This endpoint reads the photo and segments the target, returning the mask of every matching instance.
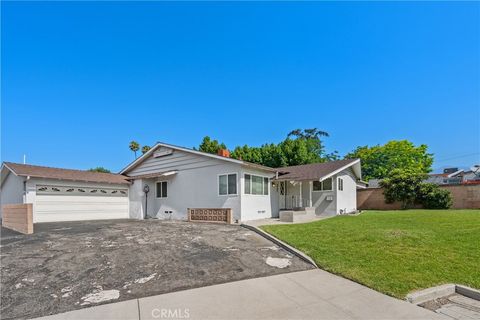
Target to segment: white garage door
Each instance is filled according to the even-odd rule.
[[[120,219],[129,218],[128,189],[122,188],[100,187],[91,186],[87,187],[67,186],[37,185],[36,195],[33,218],[35,222],[47,222],[106,219]]]

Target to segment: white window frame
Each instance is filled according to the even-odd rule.
[[[271,183],[271,179],[269,176],[265,176],[260,174],[256,174],[248,172],[244,172],[243,175],[244,185],[245,187],[245,175],[250,175],[250,193],[245,193],[245,188],[242,188],[242,191],[244,195],[253,196],[269,196],[271,192],[271,188],[270,187]],[[253,185],[252,180],[252,176],[262,177],[262,194],[253,194],[252,191]],[[264,185],[265,181],[264,180],[266,177],[268,180],[268,194],[264,194]]]
[[[226,197],[234,196],[238,196],[238,191],[239,187],[238,178],[239,174],[236,172],[229,172],[231,173],[226,173],[218,174],[217,177],[217,192],[218,196],[228,196]],[[236,177],[236,193],[234,194],[229,194],[228,185],[228,176],[234,174]],[[227,194],[220,194],[220,176],[227,176]]]
[[[169,187],[168,184],[168,180],[160,180],[155,182],[155,195],[156,199],[163,199],[168,198],[168,191]],[[158,195],[158,184],[161,184],[165,182],[167,185],[167,196],[165,197],[162,196],[163,190],[161,190],[160,194],[160,198]]]
[[[340,191],[343,191],[344,190],[343,185],[344,187],[344,182],[343,178],[341,178],[339,177],[337,181],[338,185],[337,189]]]
[[[330,192],[334,191],[334,179],[331,177],[319,182],[321,183],[321,190],[314,190],[313,187],[313,182],[312,185],[312,192]],[[328,180],[329,179],[332,181],[332,188],[328,190],[324,190],[323,187],[323,185],[324,181]]]

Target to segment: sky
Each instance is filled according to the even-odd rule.
[[[131,139],[148,146],[160,141],[187,147],[197,146],[206,135],[226,143],[229,148],[246,144],[253,146],[282,141],[292,129],[316,127],[331,134],[325,141],[327,152],[338,151],[342,156],[358,146],[384,144],[390,140],[407,139],[417,144],[427,144],[435,158],[434,169],[449,166],[467,167],[480,162],[480,3],[416,2],[243,2],[1,2],[1,161],[22,162],[24,153],[29,164],[84,169],[101,166],[117,172],[135,158],[128,146]]]

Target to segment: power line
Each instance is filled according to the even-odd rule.
[[[437,162],[449,160],[455,159],[464,158],[476,155],[479,155],[480,153],[480,152],[477,152],[475,153],[466,154],[462,155],[453,157],[445,158],[437,160],[434,160]]]

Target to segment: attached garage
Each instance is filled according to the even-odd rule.
[[[48,222],[117,219],[129,219],[129,188],[130,182],[126,176],[116,174],[45,167],[5,162],[2,167],[2,176],[0,194],[1,205],[28,203],[33,205],[33,223]]]
[[[112,188],[104,185],[82,187],[70,185],[69,186],[47,185],[36,184],[36,194],[34,206],[34,222],[44,222],[67,221],[109,219],[125,219],[129,217],[128,189],[124,188]]]

